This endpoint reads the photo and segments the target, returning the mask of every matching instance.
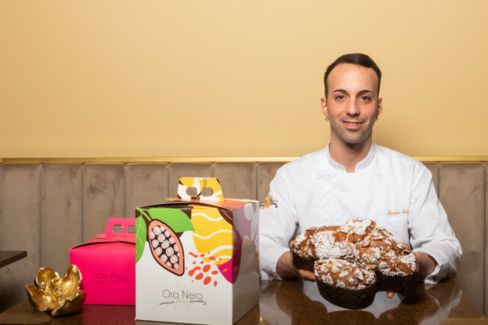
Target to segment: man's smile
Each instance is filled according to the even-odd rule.
[[[351,130],[352,131],[360,129],[363,123],[363,121],[356,121],[344,120],[342,121],[344,126],[347,130]]]

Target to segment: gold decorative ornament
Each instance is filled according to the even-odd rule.
[[[28,284],[25,285],[29,300],[36,310],[41,311],[50,311],[51,316],[57,316],[78,313],[80,310],[86,295],[84,291],[80,289],[80,285],[82,277],[77,265],[69,264],[66,273],[62,279],[57,272],[50,268],[40,268],[35,278],[34,285]]]
[[[261,205],[261,208],[264,209],[270,208],[272,206],[278,207],[277,200],[274,200],[272,196],[270,195],[269,194]]]

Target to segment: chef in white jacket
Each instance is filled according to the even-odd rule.
[[[312,272],[294,268],[289,243],[295,234],[312,226],[337,225],[356,217],[373,219],[391,232],[397,240],[410,244],[416,256],[421,276],[428,283],[434,283],[441,279],[455,274],[462,254],[461,246],[450,226],[445,211],[438,199],[429,170],[418,161],[390,149],[372,143],[372,132],[374,124],[382,110],[382,99],[379,95],[381,72],[373,60],[367,55],[355,53],[341,56],[328,67],[324,76],[325,96],[320,99],[323,113],[330,124],[330,141],[328,146],[281,167],[270,185],[270,192],[260,211],[260,234],[259,239],[261,275],[263,279],[301,277],[307,280],[316,280]]]

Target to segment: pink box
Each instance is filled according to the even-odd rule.
[[[118,305],[135,305],[135,234],[134,232],[135,218],[110,218],[107,223],[105,233],[97,235],[96,238],[74,247],[70,251],[70,263],[77,265],[81,272],[82,276],[81,288],[86,291],[86,295],[85,304]]]

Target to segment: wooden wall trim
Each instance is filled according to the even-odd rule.
[[[287,162],[295,160],[300,157],[91,157],[47,158],[33,158],[27,157],[25,158],[0,158],[0,164],[124,164],[131,163],[144,164],[167,163],[204,163],[221,162],[225,163],[276,162]],[[488,162],[488,156],[413,156],[413,158],[423,162],[458,162],[462,163],[471,162]]]
[[[0,158],[0,164],[126,164],[130,163],[139,164],[179,163],[247,163],[270,162],[288,162],[296,159],[299,157],[109,157],[92,157],[88,158]]]

